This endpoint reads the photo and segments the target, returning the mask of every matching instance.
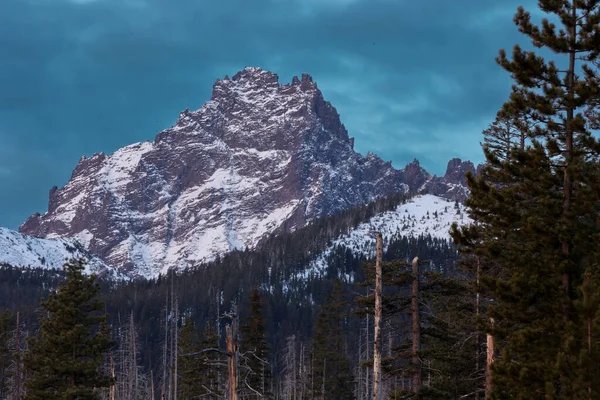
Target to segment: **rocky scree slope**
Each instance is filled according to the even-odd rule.
[[[20,228],[21,233],[42,238],[73,238],[105,262],[132,276],[155,276],[172,268],[190,267],[232,250],[257,246],[263,238],[279,229],[294,229],[317,217],[331,214],[391,193],[424,190],[443,196],[460,199],[465,195],[461,177],[449,176],[438,178],[430,175],[415,161],[399,171],[373,154],[362,156],[353,150],[354,139],[350,138],[334,107],[327,101],[309,75],[294,78],[290,84],[279,84],[277,74],[257,68],[246,68],[230,79],[216,80],[211,99],[196,111],[183,110],[174,126],[159,133],[153,142],[137,143],[123,148],[108,156],[102,153],[81,158],[68,183],[61,189],[54,187],[50,192],[48,211],[42,215],[34,213]],[[473,168],[471,163],[452,160],[452,171]]]

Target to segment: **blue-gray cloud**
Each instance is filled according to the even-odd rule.
[[[103,151],[109,153],[122,146],[141,140],[150,140],[160,130],[172,125],[182,108],[196,109],[208,100],[214,80],[249,66],[260,66],[278,73],[284,82],[304,72],[311,74],[329,100],[336,106],[360,152],[373,151],[399,168],[416,157],[432,172],[442,174],[448,159],[455,156],[480,161],[479,136],[509,93],[510,78],[493,62],[498,50],[523,41],[512,23],[512,14],[523,1],[435,0],[419,2],[399,0],[178,0],[3,0],[0,4],[0,183],[0,226],[17,227],[30,213],[46,210],[48,188],[65,184],[80,155]],[[536,1],[528,0],[524,5],[533,9]]]

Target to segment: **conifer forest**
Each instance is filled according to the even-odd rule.
[[[519,8],[513,18],[517,31],[534,46],[529,51],[517,44],[510,50],[501,49],[495,61],[512,79],[512,92],[479,138],[485,162],[475,171],[465,173],[469,195],[464,202],[468,224],[452,224],[447,240],[433,235],[405,236],[402,228],[392,235],[373,228],[361,249],[336,243],[335,239],[380,214],[395,209],[423,192],[397,193],[379,197],[369,203],[315,219],[299,229],[279,229],[253,249],[234,250],[211,261],[149,279],[110,279],[85,272],[87,260],[72,258],[59,270],[0,265],[0,400],[143,400],[225,399],[330,400],[468,399],[473,400],[600,399],[600,106],[600,0],[538,0],[538,10]],[[306,269],[328,247],[322,270],[317,273]],[[444,212],[462,214],[458,202]],[[539,24],[533,22],[532,13],[545,15]]]

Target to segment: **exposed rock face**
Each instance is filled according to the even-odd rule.
[[[231,78],[215,82],[212,98],[198,111],[183,111],[173,127],[159,133],[153,142],[138,143],[121,149],[110,156],[99,154],[81,159],[66,187],[51,190],[48,213],[32,215],[20,228],[20,232],[41,237],[75,237],[106,262],[127,271],[144,275],[155,275],[172,267],[187,267],[234,249],[252,247],[268,234],[282,227],[294,228],[313,218],[332,213],[392,192],[409,190],[401,178],[401,173],[374,155],[362,156],[353,151],[352,142],[334,107],[325,100],[310,76],[305,75],[289,84],[280,85],[276,74],[256,68],[247,68]]]
[[[444,188],[452,189],[461,165],[448,169],[452,176],[437,181],[414,161],[401,171],[372,154],[363,156],[353,151],[353,143],[333,106],[325,100],[310,76],[295,77],[290,84],[280,84],[276,74],[257,68],[246,68],[231,79],[218,80],[214,85],[211,99],[198,111],[183,110],[174,126],[159,133],[153,142],[138,143],[122,148],[110,156],[100,153],[88,158],[82,157],[65,187],[51,189],[48,210],[44,215],[34,214],[19,228],[22,233],[44,238],[75,237],[91,252],[106,262],[131,275],[155,276],[172,268],[186,268],[232,250],[255,246],[269,234],[279,229],[293,229],[316,217],[331,214],[394,192],[415,191],[430,185],[435,194],[443,195]]]
[[[429,193],[462,202],[468,197],[469,192],[466,183],[465,173],[470,172],[476,173],[476,169],[472,162],[468,161],[463,161],[457,157],[448,162],[446,172],[443,177],[433,177],[425,186],[425,190]]]
[[[427,172],[424,168],[421,167],[419,161],[415,158],[411,163],[407,164],[404,169],[400,171],[402,179],[412,190],[416,190],[420,191],[424,190],[426,184],[432,180],[433,176]]]

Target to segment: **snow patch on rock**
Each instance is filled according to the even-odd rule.
[[[65,262],[72,258],[76,259],[83,258],[87,263],[85,272],[89,274],[94,273],[102,277],[110,277],[118,279],[124,279],[125,277],[117,272],[114,268],[107,266],[103,261],[87,252],[81,244],[74,239],[43,239],[27,236],[6,228],[0,228],[0,264],[6,264],[14,267],[29,268],[61,269]]]

